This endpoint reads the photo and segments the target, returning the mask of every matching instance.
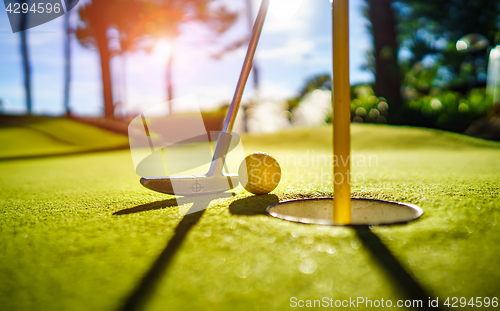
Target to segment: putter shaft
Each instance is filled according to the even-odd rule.
[[[239,108],[245,85],[252,67],[253,60],[269,5],[269,0],[263,0],[253,28],[251,38],[232,102],[229,108],[224,124],[223,130],[219,135],[217,143],[209,172],[204,175],[171,176],[161,177],[143,177],[140,181],[143,186],[154,191],[175,195],[198,195],[212,193],[220,193],[238,186],[238,178],[237,174],[224,174],[223,170],[226,156],[228,152],[232,138],[231,134],[236,117]]]
[[[258,43],[265,19],[269,5],[269,0],[262,0],[262,2],[253,28],[251,37],[244,62],[237,85],[234,96],[224,123],[223,132],[231,132],[237,115],[245,86],[253,64],[253,60]]]

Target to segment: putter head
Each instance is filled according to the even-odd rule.
[[[238,186],[239,182],[237,174],[219,174],[211,176],[207,174],[208,175],[191,175],[162,177],[142,177],[140,181],[143,186],[151,190],[167,194],[187,196],[212,194],[225,192]]]

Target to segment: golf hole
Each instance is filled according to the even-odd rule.
[[[412,204],[386,201],[374,199],[358,198],[351,198],[352,214],[352,225],[383,225],[403,223],[409,222],[418,218],[423,214],[423,210],[419,207]],[[333,221],[333,198],[317,198],[315,199],[306,199],[292,200],[276,203],[267,207],[267,211],[271,216],[285,220],[309,224],[330,225],[341,225]]]

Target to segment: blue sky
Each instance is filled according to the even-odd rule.
[[[327,0],[271,0],[271,7],[266,20],[256,56],[256,61],[260,69],[261,97],[267,99],[286,99],[297,93],[307,77],[317,74],[331,72],[331,3]],[[247,47],[233,51],[217,61],[209,56],[224,46],[248,34],[246,16],[242,14],[236,24],[213,44],[206,44],[207,31],[194,25],[183,27],[183,34],[176,39],[173,73],[175,97],[195,94],[202,109],[211,109],[231,100]],[[32,71],[34,112],[38,114],[63,114],[63,17],[50,22],[27,31],[30,48]],[[113,79],[115,100],[125,98],[127,112],[139,111],[165,101],[165,68],[169,44],[165,41],[159,41],[151,53],[136,51],[128,56],[126,62],[126,93],[122,88],[122,65],[119,56],[112,60]],[[85,49],[74,40],[73,45],[73,75],[70,104],[73,112],[83,115],[98,115],[102,113],[101,75],[98,53],[94,50]],[[0,97],[3,101],[3,111],[13,113],[24,113],[23,81],[18,33],[12,34],[6,12],[0,9]],[[366,52],[371,46],[371,39],[366,29],[367,21],[362,15],[363,0],[350,0],[350,55],[351,83],[368,82],[373,81],[373,75],[361,68],[366,60]],[[244,11],[244,0],[228,2],[234,10]],[[251,94],[252,86],[247,84],[244,100]],[[77,20],[76,12],[72,11],[72,22]],[[254,1],[255,13],[260,1]],[[283,11],[292,17],[286,20]]]

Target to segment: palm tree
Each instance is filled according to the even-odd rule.
[[[252,67],[253,85],[253,97],[250,101],[250,104],[242,106],[243,111],[243,122],[244,132],[248,132],[248,117],[247,110],[249,109],[258,102],[259,94],[259,67],[257,63],[254,58]],[[233,51],[238,49],[248,43],[250,39],[250,35],[241,38],[233,42],[225,47],[220,51],[218,53],[212,54],[212,57],[216,59],[220,59],[226,54]],[[247,25],[249,29],[249,33],[251,33],[253,28],[254,19],[253,14],[252,4],[252,0],[245,0],[246,12]]]
[[[70,9],[76,4],[77,0],[66,0],[67,7],[67,11],[64,17],[64,28],[65,32],[64,51],[65,58],[64,75],[64,99],[63,99],[65,111],[67,116],[71,115],[69,104],[70,91],[71,75],[71,36],[74,31],[71,27],[69,21],[71,12]]]
[[[24,79],[25,95],[27,115],[32,113],[31,88],[31,75],[28,46],[27,39],[27,32],[26,34],[28,23],[28,13],[21,13],[20,25],[21,47],[21,51],[23,63],[23,71]],[[22,4],[26,3],[26,0],[22,0],[21,3]]]
[[[224,6],[213,7],[209,5],[214,0],[160,0],[162,7],[162,15],[155,20],[156,25],[152,34],[157,37],[166,37],[170,45],[170,49],[167,62],[166,73],[167,100],[169,101],[169,110],[172,114],[171,100],[173,99],[173,92],[174,85],[172,75],[174,59],[175,44],[174,39],[180,34],[179,25],[187,23],[200,23],[207,27],[215,34],[222,34],[233,25],[237,18],[237,14],[230,11]]]
[[[164,0],[160,1],[128,0],[115,0],[95,1],[83,7],[78,12],[83,25],[76,30],[76,36],[82,45],[89,48],[98,48],[101,62],[105,118],[114,118],[114,110],[110,63],[110,59],[115,55],[119,54],[123,56],[128,51],[134,48],[143,38],[151,37],[156,39],[167,36],[172,44],[174,38],[179,35],[179,24],[194,22],[202,23],[217,33],[222,33],[232,25],[236,18],[236,14],[227,11],[225,7],[212,8],[208,4],[214,0]],[[110,28],[116,29],[119,34],[120,50],[111,51],[108,46],[110,38],[106,35]],[[168,98],[172,97],[173,92],[171,79],[172,59],[170,59],[167,74],[169,78]]]
[[[110,61],[113,54],[108,45],[109,41],[107,32],[113,25],[113,19],[116,12],[115,10],[119,5],[116,0],[110,0],[102,1],[96,0],[78,10],[79,16],[84,25],[76,29],[76,37],[83,46],[89,48],[95,48],[99,51],[101,67],[104,105],[104,112],[105,118],[114,119],[114,107],[110,65]]]
[[[254,58],[252,69],[254,84],[253,83],[254,89],[254,96],[258,101],[259,93],[259,71],[258,66]],[[250,0],[246,0],[247,14],[247,20],[249,31],[252,32],[254,21],[252,5],[252,1]]]
[[[114,26],[113,26],[118,33],[118,40],[120,48],[119,52],[121,64],[120,76],[121,74],[120,83],[121,93],[120,102],[123,106],[126,103],[127,85],[126,79],[127,59],[129,53],[139,49],[146,50],[150,52],[156,41],[155,39],[144,30],[147,29],[148,16],[158,11],[158,6],[151,1],[127,1],[125,5],[121,5],[117,10],[117,17],[114,22]],[[152,40],[143,40],[147,38]],[[147,44],[142,43],[147,42]]]
[[[402,80],[400,69],[398,62],[398,53],[399,47],[396,34],[396,23],[395,14],[391,6],[394,0],[366,0],[368,6],[366,14],[371,22],[370,30],[373,38],[373,45],[371,70],[375,73],[375,80],[374,91],[376,95],[385,97],[391,108],[391,117],[397,116],[400,112],[402,105],[403,105],[400,91]]]

